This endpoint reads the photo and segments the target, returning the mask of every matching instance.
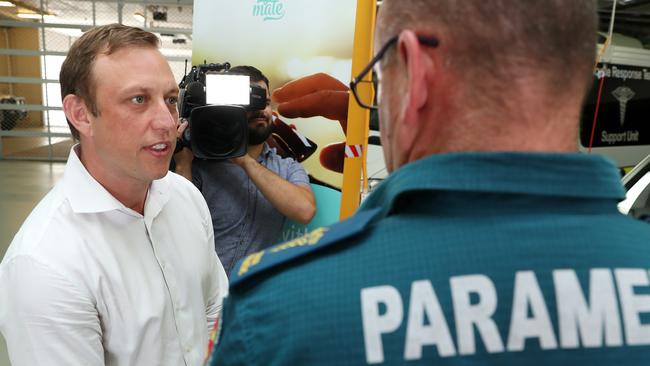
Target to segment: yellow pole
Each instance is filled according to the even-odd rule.
[[[351,151],[360,145],[363,153],[356,157],[346,154],[344,164],[340,219],[344,219],[352,215],[358,207],[360,199],[361,179],[367,152],[367,140],[369,124],[369,110],[360,107],[350,92],[348,110],[348,120],[346,138],[346,146],[353,148],[345,151]],[[376,12],[376,0],[358,0],[357,3],[355,31],[352,64],[352,77],[357,76],[372,58],[372,47],[373,35]],[[374,92],[367,82],[359,85],[358,91],[366,96],[367,100],[371,100]],[[371,73],[367,74],[364,80],[371,81]],[[364,178],[368,175],[364,171]],[[365,83],[368,87],[362,88]]]

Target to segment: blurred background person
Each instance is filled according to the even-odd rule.
[[[263,88],[268,96],[266,106],[263,110],[247,112],[249,133],[247,155],[222,161],[194,159],[188,148],[175,155],[177,172],[194,182],[205,198],[210,209],[214,231],[216,251],[228,274],[236,262],[248,254],[261,250],[278,242],[287,218],[305,224],[311,220],[316,210],[315,199],[310,187],[307,173],[301,165],[292,158],[283,158],[265,142],[272,134],[273,120],[272,110],[270,105],[268,80],[261,71],[251,66],[237,66],[229,69],[228,74],[248,75],[251,82]]]

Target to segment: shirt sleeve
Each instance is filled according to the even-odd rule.
[[[222,265],[215,252],[213,255],[214,259],[213,276],[215,280],[213,284],[212,296],[208,302],[206,309],[207,325],[208,334],[210,334],[216,321],[222,312],[222,306],[224,298],[228,295],[228,279]]]
[[[104,352],[102,342],[102,332],[99,318],[93,300],[62,275],[31,257],[19,256],[0,267],[0,327],[7,343],[11,365],[16,366],[60,365],[75,366],[96,366],[104,365]]]
[[[254,328],[247,324],[246,314],[236,314],[237,308],[236,300],[229,296],[225,301],[223,318],[220,319],[222,328],[217,337],[206,366],[252,365],[259,364],[258,360],[260,360],[255,353],[256,352],[259,340],[253,337]]]
[[[223,300],[227,296],[229,284],[225,270],[215,250],[214,233],[210,213],[206,203],[203,199],[201,204],[202,210],[202,218],[204,225],[206,236],[207,248],[209,261],[210,277],[212,280],[209,285],[208,296],[208,301],[206,307],[207,329],[209,335],[217,319],[221,313]]]
[[[298,185],[305,186],[309,187],[310,185],[308,174],[301,164],[290,158],[285,158],[287,165],[288,163],[287,176],[287,180],[292,183]]]

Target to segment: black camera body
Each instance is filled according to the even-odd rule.
[[[249,82],[249,94],[247,100],[236,104],[224,103],[218,100],[211,100],[214,104],[208,103],[207,97],[209,93],[207,88],[219,88],[228,87],[215,84],[207,83],[207,78],[211,75],[227,75],[231,65],[227,63],[206,63],[192,67],[179,84],[180,89],[178,103],[179,117],[189,120],[189,126],[178,143],[183,147],[190,147],[193,153],[197,158],[219,160],[242,156],[246,153],[248,142],[248,123],[247,112],[261,110],[266,107],[266,89]],[[215,90],[223,95],[228,95],[230,90]]]

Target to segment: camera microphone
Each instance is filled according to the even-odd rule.
[[[197,81],[189,82],[186,87],[181,89],[179,93],[179,100],[178,107],[179,117],[184,118],[189,118],[191,112],[193,108],[204,105],[206,100],[206,95],[203,84]]]
[[[206,94],[203,83],[197,81],[193,81],[187,85],[186,94],[187,101],[194,106],[201,106],[206,104]]]

